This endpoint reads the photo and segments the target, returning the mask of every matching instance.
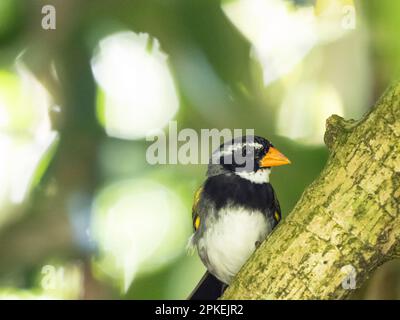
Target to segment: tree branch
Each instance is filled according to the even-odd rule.
[[[346,121],[335,115],[328,118],[325,141],[330,151],[330,157],[321,175],[306,189],[290,215],[282,222],[250,258],[223,295],[222,299],[337,299],[346,298],[354,288],[360,287],[372,272],[382,263],[398,256],[400,235],[400,83],[389,88],[373,109],[360,121]]]

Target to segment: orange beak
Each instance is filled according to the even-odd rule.
[[[291,163],[290,160],[275,148],[274,147],[270,147],[268,152],[266,154],[261,160],[259,165],[261,166],[259,167],[268,167],[279,166],[289,164]]]

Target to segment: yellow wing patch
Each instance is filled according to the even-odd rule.
[[[194,222],[194,226],[193,224],[195,231],[197,231],[200,225],[200,217],[198,214],[195,218]]]
[[[276,221],[279,222],[281,218],[281,217],[278,211],[275,211],[274,216]]]
[[[196,192],[194,196],[194,200],[192,208],[192,212],[193,224],[194,230],[197,231],[200,225],[201,219],[200,221],[200,217],[197,213],[197,207],[200,200],[201,194],[203,189],[201,186]]]

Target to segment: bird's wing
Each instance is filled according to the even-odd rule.
[[[278,199],[274,190],[272,188],[273,194],[273,204],[274,220],[278,223],[281,219],[281,210],[280,205]]]
[[[194,200],[192,208],[192,218],[194,231],[197,231],[198,227],[199,229],[200,221],[200,216],[198,212],[201,195],[203,191],[203,186],[201,186],[196,192],[194,196]]]
[[[194,198],[192,209],[192,223],[194,231],[194,232],[190,237],[189,239],[186,247],[189,254],[193,254],[195,250],[195,236],[196,232],[200,226],[200,213],[199,215],[200,208],[199,204],[201,199],[201,196],[203,189],[202,185],[195,193]]]

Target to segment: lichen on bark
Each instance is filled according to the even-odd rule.
[[[376,268],[383,263],[399,255],[400,223],[400,82],[389,88],[372,110],[359,121],[347,121],[335,115],[328,119],[325,141],[330,151],[328,162],[318,178],[307,188],[290,214],[263,243],[243,267],[223,295],[222,299],[340,299],[348,297],[353,291],[344,283],[349,277],[353,277],[355,288],[360,287]]]

